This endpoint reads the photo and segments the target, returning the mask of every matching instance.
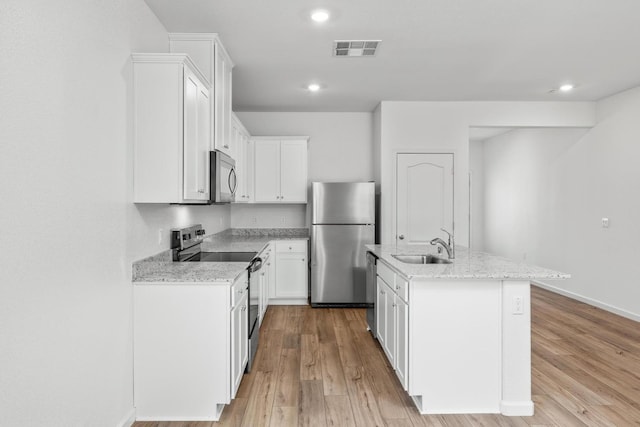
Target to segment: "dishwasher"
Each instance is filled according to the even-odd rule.
[[[377,292],[377,287],[376,283],[377,277],[377,272],[376,267],[378,258],[371,252],[367,252],[366,257],[367,264],[366,275],[366,301],[367,305],[366,314],[367,325],[373,336],[377,338],[377,329],[376,322],[375,307]]]

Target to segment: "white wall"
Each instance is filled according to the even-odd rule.
[[[371,113],[298,112],[238,112],[237,115],[250,133],[255,136],[309,135],[309,163],[308,167],[309,181],[369,181],[374,179],[372,138],[373,126]],[[246,220],[257,216],[257,212],[263,213],[273,210],[265,218],[286,218],[285,224],[307,224],[306,211],[298,206],[292,205],[284,209],[279,206],[271,208],[258,205],[251,205],[239,207],[235,204],[232,208],[232,227],[255,227],[254,223]],[[267,219],[270,227],[280,226]],[[256,210],[256,216],[248,213],[251,209]]]
[[[308,227],[306,216],[307,205],[303,204],[295,204],[290,205],[286,204],[281,205],[269,204],[234,204],[231,208],[231,228],[304,228]]]
[[[529,262],[571,273],[571,280],[550,282],[558,291],[640,321],[640,288],[637,284],[640,228],[640,169],[637,162],[640,157],[640,123],[637,118],[640,107],[640,87],[606,99],[597,103],[597,125],[587,132],[578,130],[518,130],[485,142],[486,227],[485,232],[487,250],[518,259],[526,255]],[[610,219],[610,228],[602,228],[601,220],[604,216]]]
[[[469,141],[469,168],[471,185],[470,192],[471,192],[470,201],[471,216],[470,221],[470,238],[469,247],[474,250],[481,251],[485,251],[484,238],[484,226],[485,222],[484,218],[485,208],[484,163],[484,141]]]
[[[380,125],[381,145],[381,205],[382,243],[395,243],[395,159],[398,151],[427,152],[453,152],[455,165],[454,194],[456,244],[468,245],[469,229],[468,225],[469,203],[468,175],[469,167],[469,127],[473,126],[484,127],[550,126],[565,127],[581,127],[594,125],[595,116],[595,104],[586,102],[407,102],[385,101],[380,105],[381,117]]]
[[[131,63],[129,58],[132,51],[168,51],[167,33],[142,0],[88,1],[4,0],[0,4],[0,181],[0,222],[2,226],[0,309],[0,426],[115,426],[132,416],[132,368],[131,261],[168,248],[168,228],[202,220],[211,232],[229,227],[229,207],[134,206],[132,199]],[[166,232],[163,242],[157,242],[160,227]]]

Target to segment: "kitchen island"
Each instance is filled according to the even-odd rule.
[[[378,257],[376,291],[376,323],[375,334],[403,386],[422,414],[473,413],[498,413],[511,416],[533,415],[534,407],[531,397],[531,334],[530,285],[532,280],[567,279],[569,275],[456,246],[456,258],[444,264],[416,264],[399,261],[394,255],[431,255],[446,259],[432,245],[366,245],[367,250]]]

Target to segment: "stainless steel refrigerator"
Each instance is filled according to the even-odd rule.
[[[363,307],[367,306],[366,284],[366,251],[363,245],[375,243],[375,184],[371,182],[336,183],[314,182],[312,186],[311,219],[311,275],[310,290],[312,306],[356,306]]]

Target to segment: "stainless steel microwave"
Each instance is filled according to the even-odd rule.
[[[235,168],[235,161],[228,155],[218,150],[210,151],[210,199],[209,203],[229,203],[235,201],[235,194],[237,186],[237,180]]]

